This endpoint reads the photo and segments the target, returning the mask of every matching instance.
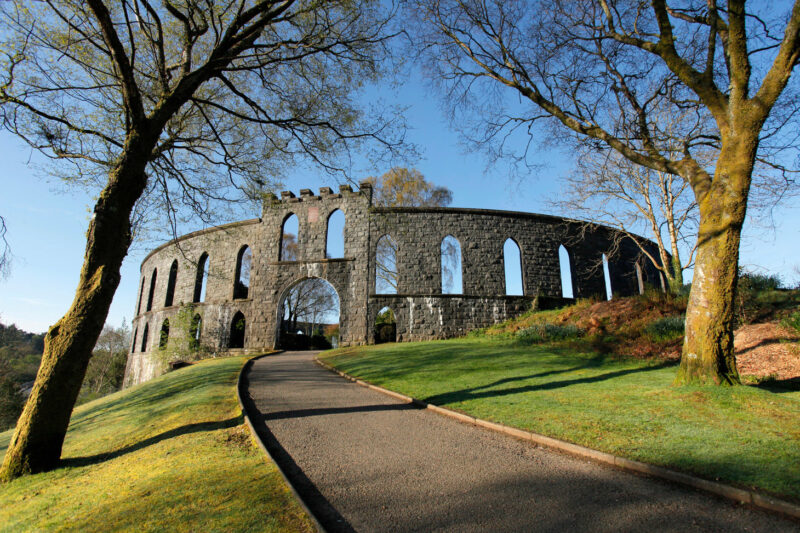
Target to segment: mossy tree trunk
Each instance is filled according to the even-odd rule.
[[[679,372],[675,380],[676,384],[740,384],[733,347],[734,311],[741,232],[746,213],[747,200],[758,141],[757,135],[740,135],[724,143],[717,164],[713,181],[706,187],[696,191],[700,210],[698,248],[691,291],[686,314],[686,332]]]
[[[0,480],[9,480],[25,474],[50,470],[58,464],[71,413],[80,390],[93,349],[103,327],[115,292],[119,284],[121,265],[131,243],[130,215],[136,201],[141,195],[146,185],[145,166],[149,153],[147,143],[135,138],[128,145],[116,168],[110,173],[108,182],[95,205],[93,217],[89,224],[85,254],[75,298],[69,310],[47,333],[42,361],[30,396],[19,419],[0,471]]]

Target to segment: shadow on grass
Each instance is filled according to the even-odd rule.
[[[800,392],[800,377],[795,377],[781,380],[775,379],[767,379],[759,383],[754,387],[774,393],[781,393]]]
[[[137,451],[166,440],[183,435],[194,433],[206,432],[235,427],[243,423],[243,417],[239,416],[225,420],[210,422],[204,422],[189,424],[172,429],[153,436],[128,446],[106,453],[97,454],[90,456],[63,458],[59,465],[65,467],[73,467],[86,466],[101,463]]]
[[[426,402],[441,405],[476,399],[505,396],[514,394],[537,391],[558,389],[574,385],[600,382],[627,375],[658,370],[674,365],[674,363],[663,363],[653,366],[621,370],[588,377],[542,383],[499,390],[478,392],[500,383],[527,379],[544,375],[573,371],[593,365],[582,365],[578,367],[556,371],[546,372],[539,375],[523,376],[516,378],[507,378],[492,384],[435,395],[422,399]]]

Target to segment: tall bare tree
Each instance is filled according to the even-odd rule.
[[[440,82],[455,112],[481,128],[481,139],[501,154],[508,146],[509,131],[519,127],[529,130],[540,120],[552,126],[550,137],[599,150],[614,150],[633,163],[661,172],[680,176],[690,184],[699,210],[698,241],[693,283],[687,311],[686,334],[677,383],[740,383],[733,350],[734,301],[740,240],[756,163],[770,164],[779,180],[788,177],[786,163],[796,153],[797,81],[791,77],[800,57],[800,0],[779,7],[771,3],[746,6],[744,0],[650,0],[561,0],[543,1],[465,0],[421,0],[415,2],[417,46],[424,50],[433,75]],[[696,156],[698,150],[716,150],[715,168],[704,166]],[[681,122],[665,126],[652,118],[665,111]]]
[[[133,222],[150,217],[154,204],[170,209],[172,222],[185,206],[199,217],[210,220],[224,202],[243,197],[258,199],[287,165],[300,156],[332,172],[343,172],[353,149],[370,140],[388,147],[392,132],[384,116],[363,114],[354,92],[380,75],[382,59],[388,54],[386,5],[376,2],[289,0],[124,0],[112,3],[101,0],[51,0],[42,2],[3,2],[0,8],[0,103],[2,125],[53,160],[52,170],[68,180],[96,187],[98,194],[87,233],[87,243],[77,291],[70,309],[48,332],[43,360],[33,389],[5,457],[0,478],[5,479],[52,468],[58,463],[66,429],[93,347],[101,331],[120,278],[120,266],[132,242]]]
[[[553,204],[563,211],[588,223],[600,223],[618,229],[613,246],[620,246],[623,240],[629,240],[639,247],[640,254],[662,274],[670,291],[676,293],[684,284],[683,272],[692,266],[697,245],[697,206],[688,183],[679,176],[634,164],[615,152],[591,152],[579,159],[576,171],[565,177],[563,185]],[[657,246],[656,253],[632,233],[651,235]]]
[[[7,229],[4,217],[0,216],[0,279],[5,278],[10,273],[11,254],[11,250],[6,237]]]

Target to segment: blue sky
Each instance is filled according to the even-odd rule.
[[[39,158],[13,136],[0,131],[0,156],[4,165],[0,177],[0,213],[6,220],[9,241],[14,257],[10,276],[0,282],[0,321],[32,332],[42,332],[61,317],[72,302],[81,266],[87,226],[96,191],[66,190],[61,183],[44,181],[34,167]],[[385,96],[387,102],[408,106],[406,117],[411,129],[407,138],[419,146],[423,158],[407,165],[417,167],[429,180],[453,190],[452,206],[554,213],[546,201],[559,191],[559,178],[571,168],[570,155],[551,150],[535,155],[545,167],[521,180],[511,179],[509,166],[502,161],[487,168],[486,159],[480,154],[466,153],[459,143],[460,135],[451,130],[437,103],[438,99],[418,81],[412,80]],[[780,273],[787,282],[796,283],[800,277],[793,270],[800,262],[800,210],[795,199],[773,211],[774,229],[747,222],[741,250],[741,263],[751,269]],[[110,324],[117,326],[133,317],[139,279],[139,264],[150,248],[136,243],[123,263],[122,278],[107,319]],[[297,192],[301,189],[337,185],[312,170],[303,170],[286,177],[286,188]],[[242,213],[242,219],[260,216],[258,212]]]

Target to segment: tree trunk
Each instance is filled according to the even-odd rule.
[[[757,140],[744,141],[723,144],[714,178],[705,194],[698,194],[700,213],[698,244],[693,280],[686,315],[686,330],[681,361],[675,384],[740,384],[733,347],[734,309],[738,272],[738,262],[741,231],[746,212],[746,206]]]
[[[54,468],[58,463],[72,410],[79,393],[94,346],[102,330],[115,292],[120,280],[120,268],[131,242],[130,214],[135,203],[142,193],[146,184],[145,167],[149,150],[141,142],[138,149],[129,142],[116,168],[110,173],[108,182],[95,205],[94,215],[88,227],[85,255],[75,298],[69,310],[47,333],[42,361],[30,396],[19,419],[0,471],[0,480],[7,481],[25,474],[40,472]]]

